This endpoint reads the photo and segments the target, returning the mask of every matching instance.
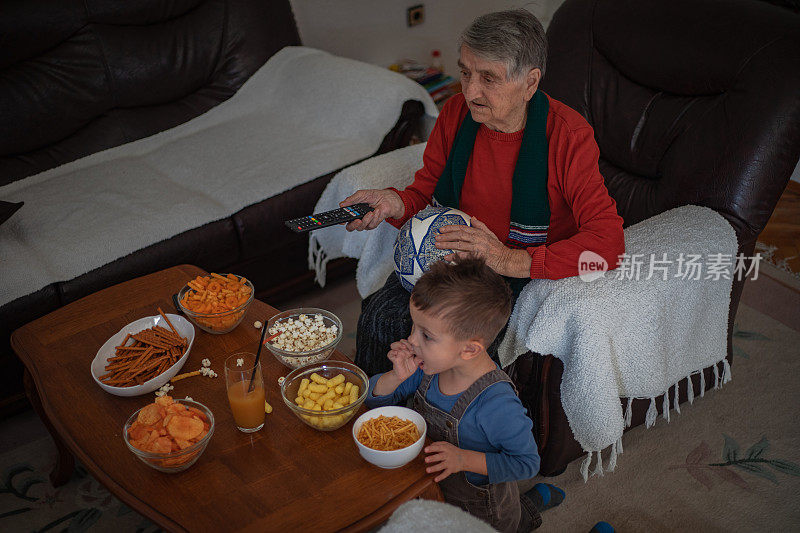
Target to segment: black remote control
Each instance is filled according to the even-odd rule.
[[[321,213],[289,220],[285,222],[286,226],[298,233],[309,231],[347,222],[361,218],[373,209],[368,203],[358,203],[353,205]]]

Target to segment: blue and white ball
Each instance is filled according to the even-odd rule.
[[[436,249],[434,240],[439,228],[448,225],[463,225],[470,226],[470,216],[460,210],[446,207],[427,207],[419,212],[402,226],[394,246],[394,261],[395,271],[403,287],[411,291],[417,281],[430,267],[434,263],[454,251],[445,249]]]

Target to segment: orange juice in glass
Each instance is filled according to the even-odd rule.
[[[255,355],[251,353],[237,353],[228,357],[225,362],[226,387],[228,397],[235,423],[240,431],[248,433],[258,431],[264,426],[265,416],[265,394],[260,363],[255,366]]]

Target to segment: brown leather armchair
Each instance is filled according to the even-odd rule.
[[[601,153],[600,170],[627,226],[672,208],[692,204],[714,208],[731,223],[738,237],[738,252],[751,257],[757,237],[766,224],[800,156],[800,14],[753,0],[567,0],[556,13],[548,29],[549,56],[542,88],[552,96],[579,111],[593,127]],[[533,415],[544,475],[556,475],[583,452],[573,437],[559,398],[563,364],[551,355],[527,353],[508,368],[525,405]],[[744,281],[733,282],[728,329],[728,358],[730,362],[732,327]],[[643,423],[648,401],[634,400],[632,426]],[[713,386],[712,369],[707,369],[706,388]],[[680,385],[681,398],[686,398],[686,379]],[[699,375],[694,375],[694,388],[699,389]]]

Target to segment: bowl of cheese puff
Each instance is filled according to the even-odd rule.
[[[155,398],[155,403],[148,404],[132,414],[123,427],[123,438],[128,448],[144,463],[161,472],[172,473],[183,471],[193,465],[204,451],[214,431],[214,418],[212,412],[204,405],[189,399],[175,400],[168,396]]]
[[[351,363],[339,361],[327,361],[322,363],[298,368],[288,374],[281,385],[281,394],[285,403],[298,418],[313,428],[322,431],[331,431],[339,428],[346,424],[360,408],[366,397],[368,385],[368,378],[360,368]]]

